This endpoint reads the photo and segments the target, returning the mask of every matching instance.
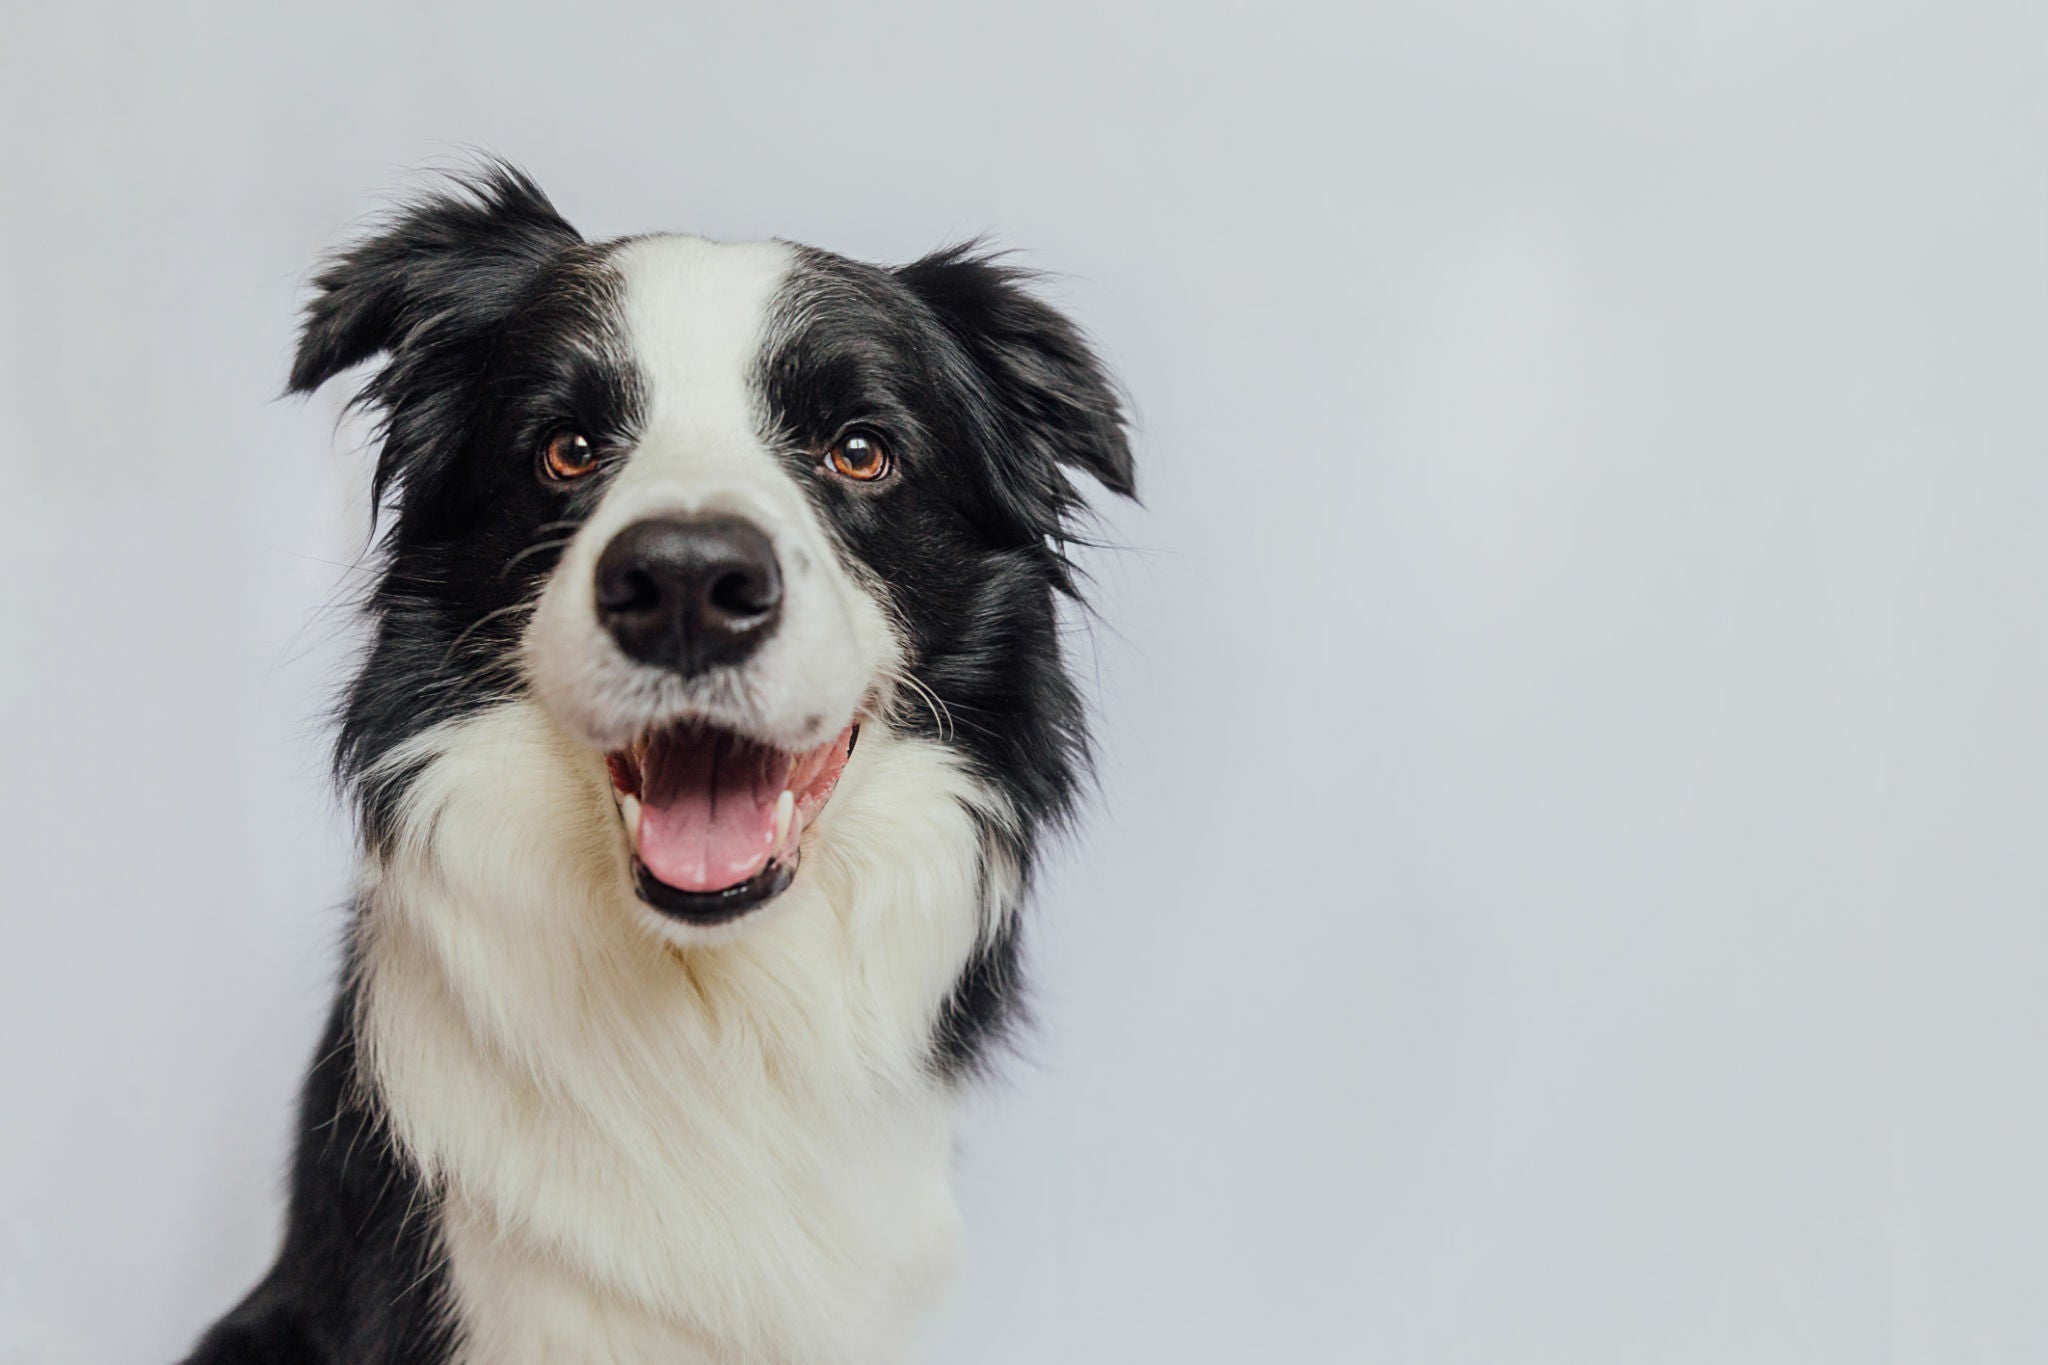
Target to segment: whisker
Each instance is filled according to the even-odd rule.
[[[461,631],[444,654],[439,667],[444,668],[450,663],[462,645],[471,635],[493,620],[515,612],[532,610],[536,603],[526,600],[522,600],[486,613]]]
[[[546,541],[531,545],[512,556],[506,563],[501,571],[500,578],[508,576],[513,568],[524,559],[533,555],[559,549],[571,543],[575,537],[569,536],[550,541]]]
[[[940,732],[941,741],[949,741],[957,732],[950,710],[934,691],[921,681],[909,669],[891,669],[890,676],[895,680],[907,686],[923,700]]]

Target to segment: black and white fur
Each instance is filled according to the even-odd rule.
[[[1082,474],[1129,495],[1132,464],[1114,388],[1078,332],[1003,266],[960,248],[891,270],[784,243],[725,245],[678,235],[586,243],[519,172],[492,166],[406,208],[319,274],[290,382],[301,393],[375,357],[360,399],[383,419],[375,486],[388,528],[368,609],[373,638],[342,709],[337,768],[360,813],[363,854],[344,983],[306,1088],[284,1248],[270,1275],[201,1341],[190,1360],[513,1365],[529,1362],[868,1362],[902,1360],[954,1254],[948,1116],[959,1082],[980,1064],[1017,1009],[1018,912],[1042,836],[1069,814],[1086,764],[1083,710],[1060,655],[1058,600],[1076,589],[1068,557]],[[857,722],[857,745],[785,892],[733,923],[707,928],[666,917],[636,896],[604,753],[637,730],[687,717],[796,750]],[[594,623],[592,565],[612,533],[638,517],[706,509],[743,516],[769,532],[787,580],[783,625],[745,664],[684,680],[624,657]],[[853,486],[820,470],[818,453],[851,421],[887,432],[900,467],[886,487]],[[565,490],[535,477],[535,446],[564,421],[592,434],[605,462],[597,476]]]

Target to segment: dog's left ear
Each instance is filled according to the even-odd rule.
[[[967,244],[936,253],[900,269],[897,276],[938,315],[976,364],[1015,439],[1027,442],[1039,468],[1050,473],[1063,466],[1085,471],[1114,493],[1136,498],[1135,473],[1123,405],[1108,372],[1073,322],[1026,290],[1027,273],[1001,264]],[[1070,489],[1053,500],[1062,506],[1075,496]]]

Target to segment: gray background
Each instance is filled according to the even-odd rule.
[[[930,1357],[944,1362],[2010,1362],[2048,1360],[2048,992],[2042,843],[2048,246],[2048,16],[2028,3],[1161,6],[325,5],[58,7],[8,0],[0,15],[0,473],[0,1361],[166,1361],[255,1276],[271,1250],[292,1089],[316,1036],[348,874],[345,826],[323,787],[321,706],[346,657],[366,467],[336,396],[277,402],[306,267],[420,167],[488,148],[528,165],[582,230],[788,236],[887,261],[986,230],[1048,269],[1135,394],[1147,507],[1110,514],[1097,623],[1078,647],[1104,715],[1104,799],[1049,881],[1036,936],[1042,1022],[1025,1059],[977,1100],[962,1139],[970,1259]]]

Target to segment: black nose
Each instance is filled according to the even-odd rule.
[[[772,634],[779,619],[782,591],[779,567],[770,541],[758,528],[734,517],[640,521],[619,532],[600,555],[596,569],[596,604],[599,618],[630,657],[689,675],[744,659]]]

